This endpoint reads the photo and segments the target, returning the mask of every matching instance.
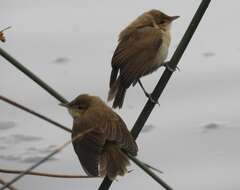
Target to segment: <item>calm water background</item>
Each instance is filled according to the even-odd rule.
[[[150,163],[165,172],[160,176],[175,189],[214,190],[236,190],[240,189],[239,164],[240,155],[238,144],[240,140],[240,100],[240,84],[239,65],[240,51],[239,38],[240,28],[237,21],[240,16],[240,3],[236,1],[213,1],[210,6],[182,59],[179,66],[182,72],[176,72],[170,81],[160,100],[161,106],[155,108],[147,123],[149,128],[142,133],[137,141],[140,148],[139,158]],[[180,19],[175,22],[172,27],[172,41],[169,56],[170,58],[200,2],[199,0],[179,1],[175,0],[165,1],[161,0],[105,1],[91,0],[87,1],[39,0],[0,0],[0,29],[10,25],[13,27],[6,32],[7,42],[0,45],[8,52],[70,100],[79,94],[84,93],[95,94],[106,100],[110,70],[111,57],[116,46],[118,33],[126,24],[144,11],[154,8],[159,9],[171,15],[181,15]],[[0,168],[21,169],[28,167],[59,145],[71,138],[69,134],[55,127],[4,103],[0,101]],[[58,106],[58,102],[46,92],[2,58],[0,58],[0,94],[7,96],[64,124],[71,127],[73,121],[65,110]],[[25,177],[14,185],[20,189],[59,189],[96,189],[102,180],[98,179],[53,179],[38,177]],[[71,145],[62,152],[35,170],[73,174],[84,174]],[[113,183],[112,189],[160,189],[159,185],[132,163],[133,172]],[[140,88],[137,86],[128,90],[123,110],[117,110],[131,129],[146,100]],[[147,89],[151,91],[161,75],[162,69],[152,75],[144,78],[143,82]],[[12,179],[11,175],[0,174],[5,179]]]

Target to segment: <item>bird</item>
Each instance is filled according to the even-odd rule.
[[[108,101],[114,100],[112,107],[115,108],[122,108],[126,91],[131,85],[135,86],[138,82],[144,93],[154,104],[156,101],[152,99],[151,95],[145,90],[140,80],[140,78],[153,72],[161,66],[165,66],[169,70],[172,72],[175,71],[165,62],[164,62],[167,57],[168,53],[168,49],[170,44],[171,39],[170,30],[172,21],[176,20],[180,16],[169,16],[158,10],[152,8],[152,10],[145,12],[128,25],[126,28],[121,31],[119,35],[118,44],[114,52],[111,62],[112,71],[111,72],[109,85],[110,89],[108,93]]]
[[[61,105],[67,108],[73,119],[72,139],[82,133],[86,132],[80,140],[73,141],[73,147],[84,170],[89,176],[108,176],[109,180],[114,180],[118,175],[122,176],[129,171],[126,170],[129,163],[128,157],[122,152],[124,151],[136,157],[138,151],[138,147],[130,132],[129,132],[125,123],[117,113],[116,113],[99,98],[99,97],[86,94],[81,94],[69,103],[61,103]]]

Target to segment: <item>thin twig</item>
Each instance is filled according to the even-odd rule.
[[[0,100],[1,100],[14,106],[29,113],[42,119],[62,129],[69,132],[72,132],[72,130],[53,120],[39,113],[37,113],[37,112],[22,105],[20,105],[20,104],[1,95],[0,96]]]
[[[60,101],[60,102],[64,103],[68,103],[68,101],[56,91],[42,80],[28,69],[18,61],[5,51],[4,50],[0,48],[0,55],[1,55],[13,65],[29,77],[44,89],[54,97]]]
[[[177,64],[181,57],[191,38],[204,13],[210,2],[210,0],[203,0],[200,6],[191,23],[194,26],[190,26],[186,33],[185,34],[188,32],[193,34],[190,34],[186,35],[186,39],[183,38],[179,46],[181,45],[182,46],[178,48],[175,53],[176,55],[174,60],[174,55],[172,58],[170,62],[171,62],[172,68],[176,68]],[[68,103],[66,102],[68,101],[61,96],[54,90],[35,75],[16,60],[0,48],[0,53],[3,57],[9,61],[15,66],[31,78],[52,95],[58,99],[60,101],[64,103]],[[148,101],[139,117],[134,126],[132,130],[133,135],[136,139],[143,126],[150,114],[155,105]],[[161,78],[152,95],[153,99],[158,99],[166,85],[172,74],[172,72],[171,72],[167,70],[166,69]],[[107,183],[106,185],[102,184],[99,189],[103,188],[104,189],[108,189],[110,186],[112,182],[106,178]],[[198,18],[195,18],[197,14]],[[181,51],[182,48],[182,53]]]
[[[78,139],[87,133],[91,130],[93,129],[89,129],[85,131],[85,132],[78,135],[73,138],[65,143],[61,146],[51,153],[49,154],[38,162],[33,165],[27,169],[23,171],[17,176],[9,182],[2,187],[1,188],[0,190],[3,190],[8,187],[20,179],[28,173],[30,172],[37,167],[56,154],[62,150],[67,146],[74,141]]]
[[[10,99],[5,97],[1,95],[0,96],[0,100],[4,100],[3,101],[12,105],[35,116],[41,118],[39,119],[43,119],[48,122],[49,122],[54,125],[61,128],[62,129],[66,131],[71,133],[72,131],[72,130],[61,124],[35,111],[20,104],[15,101],[11,100]],[[144,163],[146,162],[141,161],[136,158],[135,159],[139,161],[137,162],[148,167],[153,170],[158,171],[160,174],[161,172],[161,171],[152,166],[149,166],[151,165]],[[155,178],[157,178],[156,175]]]
[[[0,33],[1,33],[11,28],[11,26],[9,26],[5,28],[0,31]]]
[[[62,178],[72,178],[70,179],[75,178],[98,178],[98,176],[92,176],[76,175],[72,175],[60,174],[56,174],[41,172],[29,172],[24,175],[27,175],[39,176],[46,177]],[[19,174],[25,172],[22,170],[14,170],[4,169],[0,169],[0,173],[13,174]]]
[[[177,66],[184,52],[190,41],[206,10],[211,0],[203,0],[195,14],[184,35],[172,57],[168,65],[172,68],[175,69]],[[134,125],[131,131],[131,135],[132,134],[134,138],[137,138],[144,125],[152,111],[155,105],[155,104],[148,100],[148,101],[145,105],[142,111]],[[158,100],[162,93],[165,87],[173,73],[169,69],[165,69],[165,70],[155,88],[151,96],[154,100]]]
[[[181,58],[194,33],[204,14],[211,0],[202,0],[202,1],[186,31],[183,37],[170,61],[169,66],[174,69],[177,68],[177,65]],[[155,105],[149,98],[143,109],[135,123],[131,131],[131,133],[135,139],[137,138],[139,134],[147,120],[153,109]],[[154,90],[151,96],[154,100],[158,100],[164,89],[170,78],[172,74],[171,70],[166,69],[165,70]],[[107,190],[111,187],[112,181],[106,177],[105,177],[99,188],[99,190]],[[169,189],[165,187],[165,189],[169,190]]]
[[[38,84],[44,89],[51,95],[57,99],[61,102],[64,103],[68,103],[68,101],[56,91],[42,80],[33,73],[19,62],[9,54],[7,52],[0,48],[0,55],[1,55],[12,64],[21,71]],[[158,178],[156,175],[154,179]]]
[[[141,168],[149,175],[153,178],[155,178],[156,175],[150,170],[148,170],[148,167],[139,163],[138,159],[137,161],[135,157],[129,154],[128,155],[135,164],[136,164]],[[171,190],[173,190],[169,185],[160,178],[156,178],[155,180],[162,186],[166,189]]]
[[[61,102],[64,103],[68,103],[68,101],[61,95],[55,90],[46,83],[32,72],[27,68],[19,62],[9,54],[7,52],[0,48],[0,55],[1,55],[13,65],[25,74],[39,85],[44,89],[51,95],[57,99]]]
[[[156,172],[163,174],[163,171],[160,170],[155,167],[152,166],[144,162],[143,164],[147,167],[151,169]]]
[[[4,185],[8,182],[6,182],[2,179],[0,177],[0,184]],[[11,186],[9,186],[8,189],[11,190],[17,190],[15,187]]]

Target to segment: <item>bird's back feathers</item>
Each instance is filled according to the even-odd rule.
[[[110,79],[110,89],[108,99],[108,101],[114,99],[113,108],[119,107],[120,108],[122,107],[126,90],[132,83],[136,81],[143,76],[151,72],[155,69],[157,69],[157,63],[155,59],[162,44],[162,39],[163,35],[162,31],[152,27],[145,27],[136,30],[126,39],[120,41],[116,49],[112,58],[112,71]],[[121,73],[117,76],[119,70]]]
[[[92,129],[92,130],[83,136],[81,140],[77,140],[73,142],[74,149],[83,167],[87,174],[94,176],[98,176],[100,173],[99,168],[106,168],[103,173],[108,175],[112,178],[117,175],[122,175],[125,170],[128,160],[121,151],[122,149],[131,154],[135,156],[137,154],[138,148],[136,143],[132,137],[125,124],[118,114],[117,114],[103,102],[97,97],[93,97],[94,99],[92,100],[89,108],[83,112],[81,118],[75,118],[73,126],[72,138],[73,137],[87,130]],[[109,143],[115,146],[108,146]],[[107,164],[104,160],[108,160]],[[101,166],[102,162],[105,164]],[[120,164],[118,167],[118,163]]]

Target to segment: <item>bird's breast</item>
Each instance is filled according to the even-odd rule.
[[[167,43],[163,40],[162,45],[160,46],[158,50],[155,58],[153,64],[152,72],[159,68],[159,67],[163,65],[164,62],[167,57],[168,53],[169,44]]]
[[[159,47],[155,60],[156,58],[156,63],[157,65],[161,65],[165,60],[167,58],[168,52],[168,48],[169,48],[168,44],[167,44],[163,42],[161,46]]]
[[[156,53],[155,64],[158,68],[159,67],[162,65],[167,57],[168,53],[168,51],[171,39],[170,31],[168,30],[166,31],[162,31],[162,43],[158,50],[157,55]]]
[[[164,62],[167,57],[168,53],[168,49],[170,44],[171,39],[170,34],[169,32],[163,32],[162,42],[156,53],[156,54],[152,62],[152,67],[142,76],[147,75],[155,71],[161,66],[162,66]]]

